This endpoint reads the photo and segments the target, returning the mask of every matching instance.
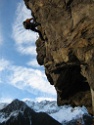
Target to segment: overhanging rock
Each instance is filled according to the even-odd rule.
[[[37,54],[37,60],[40,65],[44,65],[45,69],[45,72],[49,82],[54,86],[57,92],[57,101],[58,105],[69,104],[76,106],[81,105],[79,106],[85,105],[91,114],[92,112],[92,106],[94,112],[94,0],[45,0],[47,1],[41,0],[24,0],[27,7],[31,10],[33,15],[36,20],[36,21],[41,23],[41,27],[38,27],[42,34],[45,39],[45,41],[41,41],[41,39],[36,40]]]

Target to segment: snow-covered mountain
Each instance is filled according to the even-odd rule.
[[[49,101],[45,100],[40,102],[35,102],[27,100],[24,102],[32,109],[34,109],[34,111],[39,112],[45,112],[59,122],[63,124],[61,125],[76,125],[76,123],[78,120],[80,124],[81,123],[83,125],[91,125],[92,121],[92,117],[89,115],[87,110],[84,106],[80,107],[76,107],[74,108],[69,105],[62,106],[58,106],[56,101]]]
[[[42,112],[38,113],[37,113],[32,109],[29,107],[23,102],[16,99],[17,100],[15,100],[11,103],[2,109],[0,111],[0,125],[61,125],[60,123],[51,117],[47,114]]]
[[[40,112],[45,112],[55,119],[61,123],[64,121],[69,121],[73,119],[82,118],[83,114],[88,114],[87,110],[84,106],[82,107],[76,107],[74,108],[68,105],[62,106],[57,106],[57,102],[55,101],[45,101],[47,100],[39,102],[34,102],[26,100],[25,103],[31,108],[35,110],[33,111]]]
[[[92,118],[88,113],[85,107],[79,107],[73,108],[70,106],[62,106],[58,107],[56,102],[54,101],[45,101],[37,102],[29,101],[27,100],[23,102],[16,99],[12,103],[1,106],[3,108],[0,111],[0,125],[33,125],[66,125],[76,125],[77,121],[80,121],[78,122],[82,124],[80,125],[91,125],[92,123]]]

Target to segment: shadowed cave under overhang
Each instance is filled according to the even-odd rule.
[[[79,106],[85,105],[86,107],[90,107],[92,105],[91,96],[90,88],[88,83],[85,77],[83,75],[82,77],[80,65],[76,65],[68,66],[68,65],[61,68],[57,68],[54,72],[54,74],[59,74],[59,76],[57,81],[55,85],[55,86],[57,93],[57,102],[59,106],[65,104],[71,104],[73,106],[77,106],[81,105]],[[48,79],[51,84],[53,84],[54,83],[52,77],[48,74],[46,73]]]

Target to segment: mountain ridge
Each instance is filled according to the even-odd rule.
[[[4,108],[0,110],[0,125],[5,125],[6,122],[6,125],[32,125],[50,125],[69,125],[76,125],[78,119],[81,123],[84,122],[84,125],[91,125],[92,121],[92,118],[88,113],[84,107],[82,109],[78,107],[78,110],[76,107],[76,109],[69,106],[63,106],[59,107],[57,106],[55,101],[50,102],[48,101],[38,102],[34,102],[26,101],[24,102],[17,99],[16,99],[13,101],[5,107]],[[71,114],[71,118],[69,118],[70,116],[70,112]],[[66,119],[64,119],[64,114],[65,116]],[[80,111],[79,112],[79,113],[76,112]],[[29,103],[29,107],[28,105]],[[61,116],[61,120],[60,118]],[[46,124],[45,122],[46,120]]]
[[[51,117],[47,114],[42,112],[38,113],[37,113],[32,109],[25,104],[24,102],[20,101],[17,99],[16,99],[4,108],[0,110],[0,125],[6,125],[4,124],[9,125],[32,125],[30,124],[35,125],[42,125],[40,124],[46,125],[50,125],[48,124],[53,125],[61,125],[60,123]]]

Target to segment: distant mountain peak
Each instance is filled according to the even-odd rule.
[[[18,99],[15,99],[11,102],[23,102]]]
[[[13,100],[12,102],[0,111],[5,112],[9,114],[15,110],[19,110],[23,111],[28,107],[29,108],[25,103],[17,99]]]
[[[35,125],[61,125],[61,124],[46,113],[41,113],[43,112],[38,113],[36,112],[25,104],[25,103],[17,99],[15,99],[15,100],[11,102],[11,103],[1,110],[0,111],[0,125],[6,125],[4,124],[9,125],[32,125],[30,124]]]

